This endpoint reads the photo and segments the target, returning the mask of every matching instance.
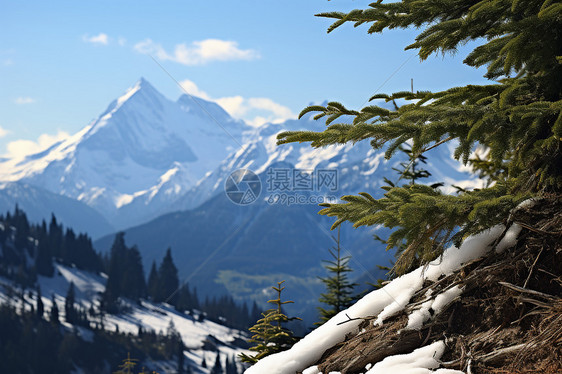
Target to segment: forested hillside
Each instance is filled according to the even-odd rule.
[[[113,371],[129,353],[146,366],[166,371],[173,367],[180,372],[206,372],[203,362],[211,368],[218,357],[218,365],[234,372],[235,356],[247,346],[244,332],[260,315],[257,305],[238,304],[229,296],[214,298],[204,297],[201,301],[196,289],[179,281],[176,267],[169,249],[158,265],[154,263],[146,280],[140,255],[135,246],[127,246],[122,232],[115,237],[111,252],[105,257],[93,251],[91,240],[86,234],[77,234],[70,228],[64,228],[53,215],[49,223],[34,224],[29,222],[24,211],[17,207],[12,211],[0,216],[0,351],[5,360],[0,361],[0,372],[43,372],[69,373],[77,368],[92,373]]]

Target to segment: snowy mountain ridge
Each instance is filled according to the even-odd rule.
[[[168,203],[195,183],[222,161],[232,149],[242,142],[243,132],[250,129],[245,123],[234,120],[217,104],[184,95],[176,102],[169,101],[144,79],[141,79],[122,96],[112,102],[104,112],[94,121],[77,133],[41,152],[21,159],[2,160],[0,164],[0,181],[22,181],[81,201],[101,212],[115,226],[122,227],[136,223],[133,218],[142,210],[151,217],[158,213],[159,205]],[[214,122],[218,121],[229,132],[227,133]]]
[[[79,201],[98,211],[112,225],[119,230],[144,223],[164,214],[197,207],[223,191],[226,178],[236,169],[245,168],[264,175],[273,167],[281,164],[309,173],[319,169],[336,169],[338,174],[337,196],[364,191],[380,191],[384,177],[396,174],[392,169],[400,162],[384,160],[383,150],[373,150],[367,141],[352,145],[342,145],[313,149],[308,143],[276,146],[276,134],[288,130],[322,130],[323,124],[308,115],[299,120],[288,120],[280,124],[265,124],[257,128],[235,120],[218,104],[184,94],[175,102],[166,98],[148,82],[142,78],[109,106],[99,117],[77,133],[41,152],[19,159],[0,159],[0,181],[26,183]],[[439,147],[433,151],[428,168],[434,176],[429,182],[446,180],[448,185],[456,184],[466,187],[474,185],[475,178],[460,167],[446,147]]]

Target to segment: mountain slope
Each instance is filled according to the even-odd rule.
[[[224,192],[224,183],[228,176],[237,169],[249,169],[259,174],[266,173],[272,169],[280,169],[276,165],[284,163],[288,169],[297,169],[309,173],[320,170],[335,170],[337,182],[335,190],[327,191],[337,197],[362,191],[366,191],[378,196],[383,195],[380,187],[385,185],[384,176],[397,183],[398,175],[393,168],[401,168],[399,164],[407,159],[399,153],[389,162],[384,157],[384,150],[375,151],[366,140],[353,145],[349,144],[313,149],[307,144],[294,143],[276,146],[277,134],[283,131],[305,130],[320,131],[322,126],[319,122],[312,120],[308,115],[299,120],[289,120],[280,124],[267,124],[248,134],[246,143],[228,155],[217,168],[208,173],[190,189],[170,205],[169,210],[193,209],[203,203],[211,197]],[[428,164],[423,166],[433,174],[423,182],[426,183],[445,182],[444,190],[449,193],[455,192],[453,185],[469,188],[481,187],[481,182],[456,160],[452,158],[453,146],[437,148],[427,152]],[[264,178],[264,191],[271,193],[280,192],[271,189],[267,190],[268,178]]]
[[[33,222],[40,222],[44,219],[48,223],[51,218],[51,214],[55,215],[58,221],[66,227],[72,227],[79,232],[88,232],[94,239],[115,230],[115,228],[108,223],[102,215],[92,208],[82,202],[24,183],[12,182],[14,183],[0,183],[0,212],[4,213],[8,211],[13,211],[16,204],[28,214],[28,218]]]
[[[224,193],[219,194],[195,209],[168,214],[142,225],[125,230],[127,242],[138,246],[144,260],[144,269],[149,269],[152,261],[160,261],[167,247],[171,247],[181,277],[196,287],[200,293],[217,295],[227,292],[240,299],[252,298],[260,303],[265,302],[264,292],[268,292],[274,281],[287,280],[286,297],[296,301],[293,311],[309,313],[308,318],[314,320],[318,294],[323,291],[323,286],[316,276],[325,274],[321,260],[329,258],[328,249],[334,245],[329,229],[331,219],[317,215],[318,207],[314,204],[295,205],[271,204],[263,197],[252,204],[244,206],[233,204]],[[376,264],[388,264],[392,254],[384,251],[372,238],[371,230],[355,230],[346,226],[342,232],[342,243],[347,253],[352,255],[352,266],[357,272],[357,276]],[[97,250],[104,252],[110,249],[114,237],[110,235],[96,241],[94,245]],[[261,177],[265,186],[266,174]]]
[[[167,304],[156,304],[143,300],[138,304],[127,301],[128,311],[117,315],[105,314],[102,322],[106,330],[130,334],[135,337],[140,331],[148,332],[153,331],[158,334],[167,334],[172,324],[185,343],[185,361],[192,371],[199,374],[209,373],[209,369],[200,366],[204,359],[211,366],[219,353],[224,367],[225,360],[245,351],[240,345],[245,345],[245,333],[202,318],[198,318],[198,314],[185,314],[177,311]],[[51,310],[53,299],[61,313],[60,320],[65,321],[65,298],[71,282],[75,287],[76,305],[88,311],[93,304],[97,308],[99,296],[105,291],[106,277],[57,264],[54,277],[39,276],[37,281],[40,287],[46,314]],[[0,305],[20,305],[22,301],[17,292],[18,286],[11,281],[0,278]],[[74,331],[82,340],[92,343],[100,332],[81,326],[62,322],[62,330]],[[149,361],[142,364],[162,373],[177,369],[175,361]],[[28,290],[23,295],[26,310],[30,311],[37,302],[35,294]],[[91,325],[101,324],[98,316],[90,316]],[[101,362],[109,357],[97,357]]]

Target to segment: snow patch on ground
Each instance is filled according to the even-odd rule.
[[[375,324],[383,324],[385,320],[403,310],[415,292],[420,290],[425,280],[436,281],[443,275],[449,275],[467,263],[487,254],[506,229],[502,224],[466,239],[460,248],[452,246],[445,251],[442,257],[431,262],[428,266],[419,268],[394,280],[382,288],[369,293],[348,309],[341,312],[298,342],[289,350],[266,357],[248,369],[245,374],[291,374],[306,369],[305,374],[318,374],[312,366],[327,349],[344,340],[345,336],[350,333],[358,333],[358,327],[362,317],[377,316]],[[377,364],[393,362],[401,363],[408,362],[399,360],[414,360],[421,363],[408,369],[412,373],[430,373],[429,368],[439,367],[427,365],[428,361],[418,357],[427,357],[427,352],[432,351],[430,356],[433,360],[433,353],[444,349],[444,344],[438,342],[417,350],[404,357],[393,359],[389,357]],[[423,304],[417,315],[412,318],[412,329],[425,318],[424,306],[428,313],[430,307],[442,309],[463,291],[458,287],[453,287]],[[519,229],[513,224],[499,243],[503,249],[515,244]],[[406,371],[380,371],[376,365],[367,373],[398,372],[403,373]],[[437,373],[461,373],[456,371],[448,371],[438,370]],[[353,320],[349,321],[348,315]],[[339,324],[344,321],[348,323]]]
[[[449,374],[464,374],[463,372],[455,370],[447,369],[429,370],[438,368],[440,364],[439,360],[445,351],[445,345],[443,341],[439,341],[421,348],[419,348],[408,354],[397,355],[388,357],[374,365],[372,369],[368,370],[365,374],[386,374],[390,373],[411,374],[424,374],[428,373]]]

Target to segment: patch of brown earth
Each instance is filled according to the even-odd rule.
[[[562,200],[559,196],[541,200],[532,207],[515,212],[506,225],[517,223],[523,227],[517,246],[501,254],[494,254],[467,264],[460,270],[435,282],[425,284],[423,289],[416,293],[405,311],[389,319],[381,326],[373,326],[373,316],[362,316],[361,333],[347,336],[345,341],[325,352],[317,364],[322,373],[336,371],[346,374],[364,373],[366,364],[374,364],[391,355],[407,353],[438,340],[444,340],[448,348],[443,357],[441,367],[460,370],[474,374],[501,373],[562,373]],[[426,291],[431,288],[434,294],[456,285],[464,287],[462,296],[441,313],[426,323],[420,331],[405,329],[408,313],[426,299]]]

